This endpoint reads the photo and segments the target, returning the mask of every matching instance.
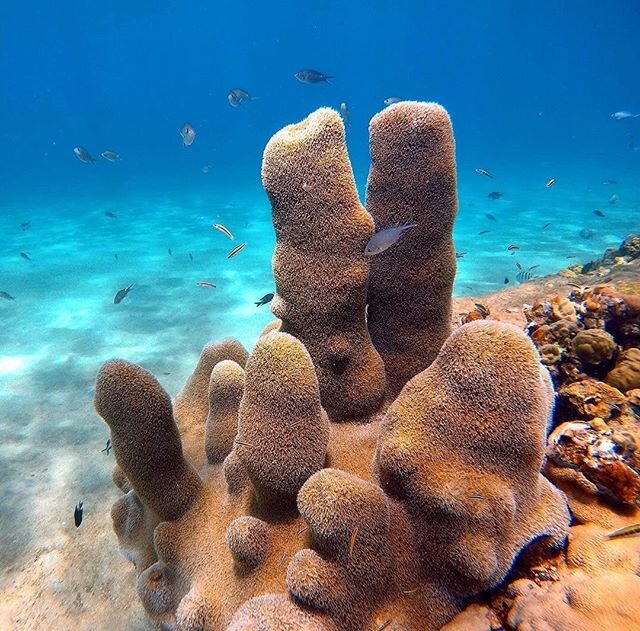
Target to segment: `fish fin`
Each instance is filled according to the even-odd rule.
[[[335,79],[335,77],[333,76],[325,76],[323,80],[324,82],[329,83],[331,79]]]

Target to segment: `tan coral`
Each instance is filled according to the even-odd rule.
[[[610,361],[616,352],[617,346],[612,336],[604,330],[598,329],[580,331],[573,340],[573,348],[578,358],[585,363],[596,365]]]
[[[273,314],[281,320],[280,330],[301,340],[311,355],[317,372],[323,404],[333,421],[361,417],[373,412],[380,406],[385,392],[385,373],[381,358],[371,342],[365,322],[365,308],[367,299],[368,263],[364,256],[365,247],[373,232],[373,220],[360,203],[346,150],[343,123],[335,111],[324,108],[316,111],[299,124],[287,126],[271,138],[264,152],[262,171],[263,183],[271,201],[276,240],[273,262],[276,291],[272,304]]]
[[[607,383],[623,392],[626,392],[635,389],[640,388],[640,348],[631,348],[622,352],[615,367],[609,372],[605,379]]]
[[[376,231],[403,223],[417,224],[414,228],[406,232],[398,243],[372,259],[369,292],[369,328],[374,344],[384,360],[390,392],[395,397],[406,382],[432,362],[450,332],[452,287],[456,271],[456,259],[452,236],[452,229],[457,210],[457,200],[454,138],[448,113],[440,105],[433,103],[402,102],[387,108],[373,118],[370,124],[370,142],[371,164],[367,185],[366,206],[376,222]]]

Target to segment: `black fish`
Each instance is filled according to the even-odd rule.
[[[593,214],[599,217],[605,217],[605,216],[604,212],[598,209],[595,209],[593,212]]]
[[[475,310],[484,318],[488,317],[490,314],[490,312],[488,308],[480,303],[474,303]]]
[[[74,518],[75,526],[78,527],[81,525],[83,517],[83,502],[80,501],[76,506],[74,512]]]
[[[172,252],[171,248],[168,248],[167,251],[170,257],[171,255],[172,257]]]
[[[503,197],[504,193],[496,191],[494,191],[489,193],[487,197],[492,200],[497,200]]]
[[[316,83],[326,82],[334,77],[325,75],[324,73],[311,69],[305,69],[295,73],[294,76],[297,80],[303,83],[318,84]]]
[[[456,259],[461,259],[468,253],[466,252],[457,252],[455,253]]]
[[[260,307],[261,306],[269,303],[273,299],[274,295],[273,293],[268,293],[259,299],[259,301],[255,302],[256,307]]]
[[[107,455],[109,455],[112,448],[112,444],[110,439],[107,439],[105,447],[100,451],[105,452],[106,452]]]
[[[505,276],[503,284],[507,284],[509,283],[509,279],[510,278],[506,277]]]
[[[27,261],[32,261],[32,260],[27,253],[23,252],[20,252],[20,257]]]
[[[114,256],[115,260],[118,260],[118,254],[116,253],[114,253]]]
[[[21,224],[21,229],[24,233],[24,231],[28,231],[30,227],[30,221],[28,221]]]
[[[117,218],[117,215],[111,211],[106,211],[104,212],[105,216],[115,219]]]
[[[12,296],[8,293],[4,291],[0,291],[0,298],[7,300],[15,300],[15,297]]]
[[[131,285],[125,288],[119,290],[116,294],[114,298],[114,304],[119,304],[128,294],[132,289],[133,288],[133,284],[131,284]]]
[[[189,257],[190,261],[193,261],[193,257],[192,253],[189,253]]]
[[[487,229],[485,230],[483,230],[478,233],[478,236],[489,233],[492,231]]]
[[[496,217],[490,213],[486,213],[485,216],[488,220],[493,221],[497,221]]]
[[[549,222],[545,224],[542,229],[544,230],[553,224],[551,223],[553,222]]]

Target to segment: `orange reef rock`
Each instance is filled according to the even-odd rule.
[[[575,459],[582,457],[577,447],[558,465],[559,452],[549,462],[564,489],[582,483],[582,515],[597,514],[599,529],[560,564],[567,582],[536,592],[536,583],[512,583],[509,604],[501,609],[476,602],[509,581],[518,558],[524,563],[533,545],[540,559],[563,557],[571,519],[563,492],[541,475],[555,397],[552,382],[531,340],[520,328],[486,318],[470,322],[451,332],[451,283],[456,270],[451,235],[456,203],[453,138],[447,113],[437,104],[400,103],[379,114],[371,124],[372,161],[367,204],[377,222],[397,221],[393,208],[418,225],[371,265],[363,250],[374,229],[372,217],[358,201],[339,115],[325,108],[274,135],[265,152],[262,177],[272,202],[277,243],[273,261],[277,292],[272,307],[278,319],[264,330],[250,354],[231,338],[206,347],[191,378],[174,403],[150,373],[121,359],[107,362],[98,373],[95,407],[110,427],[117,464],[113,479],[123,493],[111,512],[122,550],[136,567],[137,592],[151,620],[163,631],[274,631],[300,629],[323,631],[482,629],[512,620],[514,629],[529,617],[550,629],[573,592],[584,598],[570,613],[580,622],[607,585],[619,585],[618,559],[626,572],[636,571],[640,563],[618,540],[600,557],[596,548],[607,522],[597,482]],[[537,304],[530,333],[536,344],[557,344],[557,358],[547,352],[545,362],[555,367],[570,353],[576,375],[613,360],[615,352],[599,332],[575,347],[592,362],[583,364],[573,348],[581,313],[571,300]],[[618,401],[619,412],[605,415],[601,390],[592,402],[578,401],[580,392],[565,393],[565,414],[623,448],[625,465],[634,451],[636,391]],[[635,507],[611,511],[612,523],[633,519]],[[597,574],[600,567],[615,575],[611,583]],[[372,305],[367,326],[365,304]]]

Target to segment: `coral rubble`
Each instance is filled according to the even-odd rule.
[[[113,479],[123,493],[111,512],[122,550],[135,565],[138,594],[148,614],[162,631],[281,630],[339,631],[468,629],[515,628],[552,628],[557,616],[567,615],[575,628],[590,615],[603,621],[607,608],[597,599],[609,585],[619,585],[640,563],[618,540],[599,556],[608,501],[618,502],[613,521],[634,519],[637,499],[623,484],[638,474],[636,453],[638,390],[621,393],[596,378],[619,374],[633,386],[636,357],[627,348],[635,333],[628,325],[632,300],[600,288],[535,304],[528,312],[530,338],[518,327],[493,320],[486,306],[451,334],[451,289],[456,264],[450,235],[456,208],[453,138],[447,113],[436,104],[399,103],[374,118],[370,127],[372,162],[366,211],[358,200],[338,114],[324,108],[273,136],[265,151],[262,175],[272,205],[277,241],[273,262],[277,291],[271,308],[278,319],[263,331],[250,354],[232,338],[207,346],[184,389],[173,403],[152,375],[123,360],[108,361],[97,374],[96,409],[110,427],[117,464]],[[369,266],[363,250],[374,230],[373,217],[380,228],[400,219],[420,226]],[[596,512],[599,525],[579,526],[565,554],[571,518],[563,492],[542,475],[546,447],[550,457],[545,470],[562,487],[593,495],[571,506],[587,523]],[[556,570],[534,572],[533,556],[543,564],[556,558],[565,582],[543,584]],[[553,418],[556,397],[547,365],[560,389],[558,410]],[[617,600],[612,609],[616,621],[625,619]],[[573,593],[579,600],[568,613],[565,605]],[[546,444],[551,423],[559,424]],[[621,585],[622,596],[635,586]]]

